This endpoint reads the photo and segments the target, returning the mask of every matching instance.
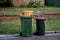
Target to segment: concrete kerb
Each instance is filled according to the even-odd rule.
[[[60,30],[55,30],[57,31],[45,31],[45,36],[59,36],[60,34]]]
[[[55,30],[57,31],[45,31],[46,34],[58,33],[60,33],[60,30]]]

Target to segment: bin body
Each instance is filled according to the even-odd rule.
[[[21,19],[21,32],[23,37],[28,37],[32,36],[32,17],[20,17]]]
[[[36,28],[37,26],[36,33],[37,35],[44,36],[45,34],[45,28],[44,19],[36,19]]]

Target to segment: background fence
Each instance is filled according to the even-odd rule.
[[[60,0],[45,0],[45,4],[49,6],[60,6]]]

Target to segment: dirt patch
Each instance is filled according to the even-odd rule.
[[[60,18],[60,14],[45,14],[46,18]]]
[[[18,20],[20,17],[17,15],[8,15],[0,14],[0,20]],[[60,18],[60,14],[45,14],[45,17],[48,18]],[[35,16],[35,15],[34,14],[34,16]]]
[[[19,18],[19,16],[17,15],[6,15],[0,14],[0,20],[18,20]]]

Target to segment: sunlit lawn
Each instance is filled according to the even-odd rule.
[[[0,8],[0,13],[3,14],[18,14],[23,10],[33,10],[35,14],[38,10],[39,11],[50,12],[60,12],[60,7],[46,7],[34,8],[18,8],[15,7],[11,8]]]
[[[0,34],[14,34],[22,32],[21,31],[21,27],[20,20],[5,20],[3,21],[4,20],[0,21]],[[49,19],[45,21],[45,30],[47,31],[50,30],[48,31],[55,30],[60,30],[60,18],[51,18],[53,19]],[[32,28],[34,33],[36,30],[36,24],[34,20],[33,22],[33,27]]]

